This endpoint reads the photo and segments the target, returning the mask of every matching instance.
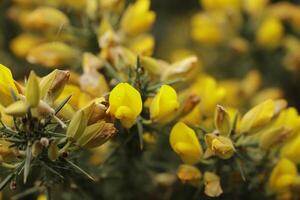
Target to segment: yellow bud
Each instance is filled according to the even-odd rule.
[[[103,128],[105,124],[105,122],[103,121],[99,122],[98,122],[86,127],[85,131],[84,132],[81,137],[77,140],[77,142],[80,146],[84,146],[98,134]]]
[[[215,155],[223,159],[228,159],[232,157],[235,151],[235,149],[232,142],[229,138],[222,136],[218,136],[214,134],[206,134],[205,137],[205,141],[208,147],[208,150],[214,154]]]
[[[133,87],[127,83],[119,83],[118,85],[114,87],[110,94],[109,99],[109,113],[114,117],[120,120],[122,124],[125,128],[129,128],[134,124],[137,117],[138,117],[142,110],[142,101],[140,93]]]
[[[220,184],[220,177],[217,175],[211,172],[205,172],[204,175],[204,183],[205,187],[204,192],[207,196],[212,197],[216,197],[220,196],[223,192],[222,188]]]
[[[1,105],[6,106],[12,103],[13,101],[12,92],[14,92],[16,94],[18,94],[17,88],[16,88],[12,74],[9,68],[5,67],[5,66],[0,64],[0,104],[3,104]]]
[[[52,161],[54,161],[58,159],[59,155],[59,149],[57,145],[57,142],[54,141],[50,143],[48,150],[48,158]]]
[[[26,90],[25,92],[26,100],[30,107],[35,107],[39,104],[40,98],[40,92],[39,83],[37,78],[34,72],[32,70],[29,76],[28,80],[26,84]]]
[[[177,175],[180,180],[184,183],[187,183],[195,187],[198,187],[200,183],[200,181],[202,177],[202,175],[199,169],[191,165],[181,164],[178,169],[177,171]]]
[[[121,30],[125,32],[126,34],[134,36],[147,31],[150,29],[155,19],[155,14],[153,11],[149,11],[150,5],[150,0],[139,0],[135,2],[135,3],[128,6],[121,20]]]
[[[282,111],[272,124],[262,130],[261,129],[260,143],[260,147],[264,149],[269,149],[271,146],[282,143],[291,138],[299,131],[300,127],[300,118],[296,109],[292,107]]]
[[[275,48],[279,46],[282,40],[284,33],[284,28],[280,20],[279,20],[275,18],[266,18],[260,26],[258,30],[257,29],[256,38],[257,42],[261,47],[266,48],[271,48],[269,49]]]
[[[273,169],[270,176],[268,184],[271,191],[276,192],[281,192],[289,189],[289,188],[293,183],[296,179],[298,174],[297,170],[297,166],[291,161],[285,158],[279,160],[275,167]]]
[[[6,110],[4,110],[7,115],[16,116],[21,116],[25,115],[28,111],[29,106],[28,105],[25,101],[18,100],[20,101],[17,101],[11,104],[4,109]]]
[[[69,125],[68,126],[66,134],[68,138],[69,138],[76,141],[77,140],[81,137],[87,125],[87,118],[84,112],[85,111],[79,110],[81,111],[77,111],[71,120]]]
[[[192,79],[195,78],[195,77],[199,71],[198,60],[196,56],[191,56],[184,59],[173,64],[164,70],[160,80],[184,79],[187,81]]]
[[[13,53],[17,56],[21,58],[25,58],[30,50],[32,48],[40,44],[45,40],[41,38],[33,35],[27,34],[22,34],[14,38],[10,43],[10,48]]]
[[[154,49],[155,43],[155,41],[152,35],[148,34],[143,34],[128,41],[128,48],[132,50],[135,53],[139,55],[143,55],[148,56],[152,55]]]
[[[117,134],[117,130],[114,126],[114,124],[110,123],[105,123],[103,128],[87,143],[85,145],[86,148],[95,148],[100,146],[105,143],[110,139],[115,136],[116,132]]]
[[[48,43],[44,43],[37,46],[36,46],[29,51],[27,57],[27,61],[34,64],[38,64],[43,65],[47,67],[55,68],[59,66],[70,65],[74,64],[78,59],[80,56],[78,51],[70,46],[64,43],[60,42],[50,42]]]
[[[222,106],[218,105],[217,105],[215,113],[215,119],[214,117],[215,127],[218,129],[219,133],[225,136],[229,136],[231,131],[231,124],[230,117],[226,110]]]
[[[170,86],[166,85],[162,85],[158,92],[153,99],[150,106],[150,116],[152,120],[162,123],[166,123],[173,119],[179,107],[179,103],[177,98],[177,94],[175,90]]]
[[[33,11],[28,14],[25,19],[24,24],[25,28],[26,28],[45,31],[46,30],[58,31],[59,29],[69,25],[69,20],[67,16],[62,12],[57,9],[49,7],[39,7]]]
[[[161,66],[159,62],[159,60],[157,60],[151,57],[145,56],[141,56],[140,59],[141,66],[145,69],[146,69],[146,70],[150,75],[159,76],[161,72]]]
[[[41,145],[40,141],[35,141],[32,146],[32,156],[36,158],[36,156],[37,158],[42,151],[43,149],[42,143]]]
[[[68,82],[70,75],[69,71],[55,70],[49,74],[41,79],[40,84],[41,94],[41,98],[46,101],[48,102],[52,102],[53,101],[60,95],[63,90],[65,85]]]
[[[242,118],[240,124],[240,128],[239,132],[241,133],[250,134],[256,133],[259,129],[265,126],[273,117],[275,113],[275,104],[273,100],[267,100],[257,105],[246,113]]]
[[[193,129],[189,128],[188,126],[181,122],[179,122],[175,124],[175,125],[172,129],[170,135],[169,141],[172,148],[186,164],[193,164],[197,163],[201,160],[203,153],[201,145]]]

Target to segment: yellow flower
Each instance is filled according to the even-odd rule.
[[[9,68],[5,67],[5,66],[0,64],[0,104],[3,104],[1,105],[6,106],[12,103],[13,101],[12,92],[14,92],[16,94],[18,94],[17,88],[16,88],[12,74]]]
[[[258,29],[256,35],[256,39],[258,44],[264,48],[275,48],[279,46],[284,34],[284,28],[280,20],[279,20],[275,18],[269,18],[265,19]]]
[[[251,134],[255,133],[261,128],[267,124],[272,119],[275,114],[275,102],[272,100],[267,100],[257,105],[246,113],[242,118],[240,123],[240,127],[239,132],[242,133]]]
[[[22,34],[14,38],[10,43],[10,48],[13,53],[17,56],[21,58],[25,58],[30,50],[30,49],[38,45],[44,41],[45,40],[41,38],[33,35],[27,34]]]
[[[157,121],[161,123],[165,123],[168,122],[174,118],[175,113],[176,113],[179,106],[179,104],[176,91],[170,86],[166,85],[162,85],[158,92],[155,96],[151,103],[150,108],[150,116],[152,120]]]
[[[121,30],[125,32],[126,34],[131,35],[137,35],[144,32],[148,31],[149,29],[152,25],[155,19],[155,14],[153,11],[149,11],[150,5],[150,0],[137,0],[135,4],[129,5],[129,6],[126,10],[121,20]]]
[[[297,111],[295,108],[291,107],[281,112],[279,116],[276,118],[274,122],[267,127],[261,131],[260,142],[260,147],[264,149],[267,149],[272,146],[281,143],[285,142],[288,139],[292,137],[299,131],[300,127],[300,116],[299,116]]]
[[[202,179],[202,174],[199,169],[191,165],[183,164],[181,164],[177,170],[177,175],[180,180],[184,183],[187,183],[195,187],[198,187],[200,183],[201,177]]]
[[[273,169],[270,176],[269,181],[269,188],[274,192],[281,192],[289,189],[289,187],[293,184],[297,177],[298,176],[297,167],[293,162],[285,158],[284,158],[280,160],[279,160],[275,167]]]
[[[144,34],[137,37],[136,37],[128,41],[128,48],[132,50],[133,52],[138,54],[140,55],[144,55],[148,56],[152,55],[154,49],[155,43],[153,36],[152,36],[148,34]]]
[[[133,87],[127,83],[120,83],[115,87],[114,87],[110,94],[109,99],[109,106],[110,104],[109,110],[110,114],[121,121],[122,125],[126,128],[130,128],[135,122],[136,118],[138,117],[142,110],[142,101],[140,93]]]
[[[193,164],[197,163],[201,160],[203,153],[202,148],[196,135],[196,134],[193,129],[190,128],[182,122],[177,122],[173,128],[172,128],[169,140],[170,140],[170,144],[172,148],[179,156],[183,161],[184,162],[188,164]]]
[[[205,14],[201,13],[194,16],[191,23],[192,25],[192,30],[191,35],[193,39],[201,44],[203,44],[209,46],[213,46],[217,45],[221,42],[222,42],[224,38],[223,37],[224,35],[221,28],[219,26],[217,22],[212,18]]]
[[[241,1],[239,0],[200,0],[200,2],[204,9],[209,10],[217,10],[234,9],[238,9],[240,7]]]
[[[78,59],[79,54],[77,50],[66,44],[61,42],[50,42],[48,43],[43,43],[37,46],[36,46],[29,51],[27,57],[27,61],[34,64],[39,64],[43,65],[47,67],[52,67],[52,68],[65,65],[70,65],[77,61]]]
[[[234,154],[235,150],[235,149],[232,142],[229,138],[226,137],[213,134],[206,134],[205,137],[205,141],[208,147],[206,154],[209,155],[209,154],[213,155],[217,155],[219,157],[223,159],[229,159]]]
[[[263,11],[267,5],[268,4],[268,0],[244,0],[243,3],[244,8],[246,11],[247,12],[251,15],[255,16],[259,15],[263,13]]]
[[[281,149],[280,151],[280,155],[282,158],[286,158],[298,164],[300,163],[300,135],[299,135],[295,138],[294,138],[286,143],[284,145]]]

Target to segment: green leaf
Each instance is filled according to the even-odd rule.
[[[27,180],[30,170],[31,159],[32,157],[31,144],[28,143],[26,150],[26,155],[24,169],[24,185],[27,181]]]
[[[10,173],[0,184],[0,191],[2,191],[7,184],[14,178],[15,174],[14,173]]]
[[[81,168],[72,162],[66,159],[64,160],[69,164],[75,169],[83,174],[93,181],[95,181],[95,179],[89,174]]]
[[[144,147],[143,142],[143,126],[141,121],[139,120],[137,123],[138,134],[139,138],[140,145],[140,149],[143,150],[143,145]]]

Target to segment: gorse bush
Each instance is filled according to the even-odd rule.
[[[1,38],[7,38],[6,45],[1,45],[0,59],[3,51],[11,63],[25,64],[34,70],[19,79],[12,73],[16,67],[0,64],[0,159],[1,171],[0,188],[3,199],[150,199],[264,199],[268,198],[283,199],[299,199],[300,177],[298,170],[300,159],[300,119],[295,102],[297,95],[291,98],[290,90],[297,88],[298,73],[300,68],[298,63],[300,6],[287,2],[273,2],[265,0],[200,0],[201,11],[191,15],[187,37],[161,33],[162,40],[158,43],[155,51],[155,39],[150,31],[158,15],[151,7],[151,0],[124,1],[120,0],[15,0],[2,3],[6,18],[1,21],[10,24],[11,35],[3,31]],[[176,33],[180,27],[170,22],[167,28]],[[273,84],[290,78],[289,84]],[[180,40],[181,46],[171,43]],[[158,54],[163,50],[169,50],[163,55]],[[168,54],[170,59],[161,59]]]

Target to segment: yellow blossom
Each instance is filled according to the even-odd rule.
[[[239,0],[200,0],[200,2],[204,9],[209,10],[217,10],[234,9],[238,9],[240,7],[241,1]]]
[[[182,122],[177,122],[173,128],[172,128],[169,140],[170,140],[170,144],[172,148],[179,156],[183,161],[184,162],[188,164],[193,164],[197,163],[201,160],[203,153],[201,145],[193,129],[190,128]]]
[[[30,34],[22,34],[14,38],[10,43],[10,48],[13,53],[17,56],[21,58],[26,58],[27,55],[31,48],[40,44],[45,40],[41,38]]]
[[[125,32],[126,34],[131,35],[137,35],[141,33],[146,32],[152,25],[155,19],[155,14],[153,11],[149,11],[150,5],[150,0],[137,0],[134,4],[130,5],[129,6],[126,10],[121,20],[121,30]]]
[[[120,83],[115,87],[114,87],[110,94],[109,99],[109,111],[111,115],[120,120],[122,124],[125,128],[129,128],[134,124],[137,117],[138,117],[142,110],[142,101],[140,93],[133,87],[127,83]]]
[[[298,174],[297,170],[297,166],[291,161],[285,158],[279,160],[275,167],[273,169],[271,173],[271,175],[269,179],[269,187],[271,191],[276,192],[281,192],[289,189],[289,188],[293,183],[296,179]]]
[[[128,41],[128,48],[132,50],[134,52],[140,55],[144,55],[148,56],[152,55],[155,46],[155,42],[153,36],[152,36],[148,34],[144,34],[137,37],[135,37],[135,38]]]
[[[297,135],[296,137],[289,141],[285,143],[283,147],[282,147],[280,151],[280,155],[282,158],[286,158],[298,164],[300,163],[300,135]]]
[[[267,100],[257,105],[247,112],[242,118],[240,124],[240,128],[239,132],[249,134],[257,132],[258,130],[264,126],[272,119],[275,114],[275,102],[272,100]]]
[[[201,13],[196,15],[192,18],[192,30],[191,34],[193,39],[201,44],[203,44],[209,46],[214,46],[219,44],[223,39],[223,33],[221,28],[215,20],[205,14]]]
[[[162,85],[158,92],[153,99],[150,106],[150,116],[152,120],[157,121],[161,123],[165,123],[168,122],[173,119],[179,107],[179,103],[177,98],[177,94],[175,90],[170,86],[166,85]]]
[[[299,117],[297,110],[292,107],[282,111],[273,123],[272,123],[267,127],[261,131],[260,142],[260,147],[264,149],[267,149],[273,145],[274,145],[285,142],[288,139],[292,137],[299,131],[300,127],[300,115]]]
[[[279,46],[281,41],[283,37],[284,32],[284,28],[280,20],[279,20],[275,18],[268,18],[264,20],[260,26],[257,31],[256,36],[257,43],[261,46],[265,48],[275,48]]]
[[[5,66],[0,64],[0,104],[3,104],[1,105],[6,106],[12,103],[13,102],[13,98],[12,93],[13,92],[16,94],[18,94],[17,88],[16,88],[12,74],[9,68],[5,67]]]

